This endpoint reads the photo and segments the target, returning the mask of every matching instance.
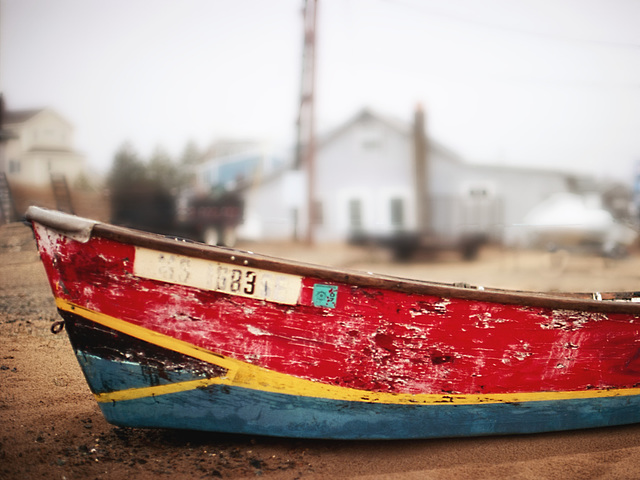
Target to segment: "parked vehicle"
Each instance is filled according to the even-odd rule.
[[[238,192],[225,192],[189,198],[184,202],[178,202],[173,194],[159,187],[142,185],[138,188],[119,193],[112,197],[112,223],[123,226],[140,229],[155,233],[182,237],[206,243],[210,245],[234,246],[236,241],[236,229],[243,219],[243,199]]]
[[[637,231],[629,225],[615,219],[611,213],[596,204],[590,203],[588,199],[582,196],[568,193],[563,193],[554,195],[534,208],[525,218],[524,222],[528,236],[528,242],[533,245],[545,248],[551,251],[564,250],[575,251],[579,250],[615,258],[625,256],[628,249],[635,241],[637,237]]]

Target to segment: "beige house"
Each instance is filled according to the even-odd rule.
[[[73,133],[73,127],[65,118],[49,108],[31,110],[11,111],[5,111],[3,129],[9,133],[10,137],[5,146],[4,154],[0,158],[0,172],[5,172],[10,183],[37,186],[49,185],[52,174],[64,174],[71,186],[84,174],[84,156],[73,149],[72,139]]]

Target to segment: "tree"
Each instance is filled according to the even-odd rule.
[[[180,158],[180,165],[186,167],[193,166],[201,163],[203,154],[202,153],[195,142],[191,139],[186,145]]]
[[[149,162],[147,169],[147,176],[151,184],[160,189],[168,191],[171,191],[180,186],[178,175],[178,171],[170,156],[166,150],[160,146],[157,146]]]
[[[174,201],[171,193],[172,183],[175,178],[175,168],[167,154],[161,148],[157,149],[149,164],[144,164],[131,144],[127,142],[120,147],[115,156],[108,182],[111,194],[111,214],[113,223],[150,230],[160,233],[170,229],[174,216]]]
[[[192,184],[195,176],[195,166],[201,163],[203,158],[203,154],[193,140],[191,140],[186,144],[179,161],[178,170],[178,181],[181,188],[186,187]]]
[[[113,194],[118,192],[130,190],[134,186],[146,180],[146,167],[130,142],[124,142],[117,151],[106,183]]]

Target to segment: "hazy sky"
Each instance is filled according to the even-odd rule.
[[[409,122],[417,102],[425,105],[429,134],[472,162],[561,168],[630,179],[640,154],[640,0],[626,0],[319,0],[318,43],[317,118],[320,134],[346,121],[364,106]],[[299,92],[302,43],[301,0],[108,0],[0,0],[0,85],[10,109],[54,107],[76,127],[75,145],[99,171],[108,169],[115,150],[127,139],[147,157],[159,144],[177,156],[191,139],[203,148],[218,137],[260,137],[284,146],[293,144]]]

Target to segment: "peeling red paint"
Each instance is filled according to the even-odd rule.
[[[225,355],[247,361],[265,368],[320,382],[374,391],[414,393],[501,393],[544,390],[555,391],[630,387],[640,383],[640,326],[633,315],[590,313],[413,294],[335,283],[338,290],[335,308],[323,309],[313,306],[313,285],[327,281],[305,277],[296,307],[161,282],[133,276],[134,247],[101,238],[93,238],[84,244],[36,229],[45,266],[55,295],[71,302]]]

